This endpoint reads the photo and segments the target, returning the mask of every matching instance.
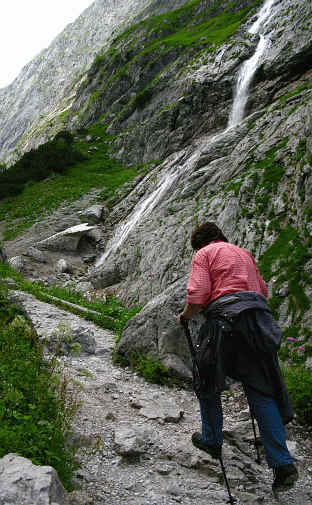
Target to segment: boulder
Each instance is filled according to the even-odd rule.
[[[95,227],[88,232],[87,232],[86,236],[93,241],[97,243],[101,241],[102,237],[102,233],[100,229],[99,228],[95,226]]]
[[[77,250],[81,237],[94,228],[93,226],[89,226],[87,223],[83,223],[83,224],[71,227],[67,229],[53,235],[37,243],[36,247],[41,250],[62,251],[74,252]]]
[[[14,256],[16,257],[11,257],[8,262],[11,267],[15,270],[19,272],[21,272],[23,269],[24,265],[24,261],[22,257],[23,256]]]
[[[57,263],[55,268],[58,273],[62,273],[71,272],[71,268],[67,261],[64,259],[60,259]]]
[[[103,206],[98,204],[99,205],[94,205],[80,212],[80,218],[84,221],[92,224],[96,224],[102,221],[103,221],[104,218],[107,211]]]
[[[136,353],[150,356],[156,360],[160,360],[171,374],[187,379],[191,379],[190,364],[190,355],[185,336],[183,330],[178,326],[176,318],[178,314],[182,311],[185,301],[185,290],[186,278],[184,277],[171,286],[160,295],[151,300],[144,308],[129,321],[124,330],[120,340],[117,346],[117,352],[125,356],[130,358],[132,353]],[[197,316],[190,324],[191,333],[196,334],[201,323],[201,317]]]
[[[184,412],[176,405],[170,402],[161,399],[157,401],[151,401],[147,403],[140,411],[140,415],[149,419],[157,419],[162,422],[169,423],[177,423],[183,418]]]
[[[121,276],[120,269],[116,263],[111,261],[109,261],[102,266],[97,266],[90,268],[89,273],[89,279],[95,288],[104,288],[119,283],[121,280]]]
[[[10,453],[0,459],[0,503],[4,505],[50,505],[53,503],[63,504],[65,499],[66,495],[65,490],[59,479],[56,470],[49,466],[40,466],[34,465],[31,461],[16,454]]]
[[[143,453],[147,451],[152,439],[153,435],[153,429],[148,427],[130,426],[122,426],[115,430],[114,435],[114,439],[117,453],[123,456],[136,456]]]
[[[46,263],[47,261],[47,260],[42,252],[38,249],[32,246],[26,251],[25,255],[28,257],[29,257],[37,262],[42,263]]]

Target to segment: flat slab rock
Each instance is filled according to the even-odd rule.
[[[36,244],[36,248],[40,250],[45,249],[53,251],[76,251],[81,237],[90,231],[94,229],[94,226],[90,226],[86,223],[82,223],[81,225],[77,225],[66,229],[47,238],[41,241]]]
[[[182,418],[184,414],[183,410],[181,410],[178,406],[171,402],[152,401],[148,404],[145,404],[140,411],[140,415],[149,419],[157,419],[163,422],[171,422],[175,423],[179,422]]]

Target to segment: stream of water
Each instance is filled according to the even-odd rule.
[[[216,135],[216,138],[223,134],[229,129],[241,122],[243,118],[248,98],[250,85],[254,75],[259,65],[260,60],[270,43],[270,38],[265,36],[265,30],[266,24],[271,18],[273,14],[273,6],[277,0],[266,0],[258,14],[257,19],[253,24],[248,31],[251,34],[260,34],[259,42],[254,55],[241,66],[234,95],[233,106],[229,118],[227,129],[220,134]],[[146,198],[138,204],[127,220],[119,225],[114,236],[109,242],[104,253],[96,263],[96,267],[101,266],[111,253],[115,252],[122,244],[130,233],[140,221],[148,216],[166,193],[170,190],[175,182],[190,169],[191,165],[190,160],[183,165],[179,165],[172,168],[159,179],[153,192]]]
[[[271,18],[273,14],[273,7],[276,0],[266,0],[261,10],[259,11],[257,20],[253,24],[247,32],[253,35],[259,34],[260,38],[255,52],[253,56],[242,64],[239,73],[231,112],[229,117],[228,128],[230,128],[240,123],[243,119],[249,94],[249,90],[252,80],[259,65],[261,58],[264,54],[270,43],[270,39],[269,36],[265,36],[265,30],[266,24]]]

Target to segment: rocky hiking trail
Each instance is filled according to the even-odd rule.
[[[178,503],[185,505],[224,505],[229,500],[226,489],[222,482],[222,473],[218,462],[192,446],[191,435],[200,428],[200,415],[194,392],[179,388],[147,383],[144,379],[128,368],[122,369],[112,363],[112,357],[116,336],[77,316],[38,300],[31,295],[14,292],[17,298],[32,321],[39,335],[51,336],[61,324],[72,329],[84,351],[78,356],[66,356],[65,361],[71,376],[82,385],[79,395],[81,406],[75,419],[73,443],[79,446],[78,454],[81,465],[74,478],[75,490],[67,496],[69,505],[174,505]],[[223,458],[232,492],[239,504],[251,505],[256,504],[308,505],[312,503],[312,451],[311,430],[292,422],[287,428],[287,439],[301,476],[295,488],[274,498],[271,491],[272,473],[267,467],[262,454],[262,465],[255,463],[256,455],[253,443],[252,425],[246,400],[240,386],[234,385],[232,390],[223,394],[224,424],[224,438]]]

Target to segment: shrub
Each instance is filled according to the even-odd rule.
[[[299,421],[307,424],[312,425],[312,376],[311,371],[303,367],[298,366],[293,368],[283,368],[283,372],[285,380],[294,409]]]
[[[55,173],[63,173],[67,167],[72,166],[86,158],[80,151],[74,149],[72,145],[74,139],[72,134],[67,131],[62,131],[57,134],[54,139],[26,153],[12,166],[6,170],[0,171],[0,199],[20,193],[29,181],[39,181],[45,179]]]
[[[169,379],[169,375],[167,370],[163,364],[159,361],[154,359],[149,356],[145,356],[137,352],[132,352],[129,358],[121,354],[114,350],[113,355],[113,363],[123,367],[129,366],[148,381],[148,382],[158,384],[164,384],[168,383]]]
[[[168,382],[168,374],[167,370],[164,366],[160,361],[155,360],[148,356],[139,356],[136,360],[136,371],[145,378],[148,382],[160,384],[164,384]]]
[[[0,458],[10,452],[17,453],[32,460],[33,464],[44,465],[50,465],[55,468],[66,489],[71,489],[72,472],[77,468],[74,458],[74,449],[66,443],[72,420],[78,405],[74,394],[68,395],[69,380],[65,372],[61,368],[56,358],[44,359],[43,352],[43,347],[28,321],[19,313],[18,309],[7,302],[5,288],[0,286]]]

